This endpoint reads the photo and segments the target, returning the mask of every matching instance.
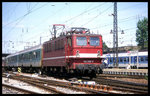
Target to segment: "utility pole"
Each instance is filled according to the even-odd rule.
[[[118,67],[118,31],[117,18],[117,2],[114,2],[114,15],[113,13],[114,17],[114,22],[113,26],[114,30],[113,35],[114,33],[113,38],[114,41],[113,48],[115,50],[116,56],[116,62],[114,63],[117,63],[113,65],[116,65],[113,67]],[[116,51],[115,49],[116,47]],[[116,36],[115,37],[115,35],[116,35]]]
[[[110,34],[114,33],[113,34],[113,67],[119,68],[118,67],[118,28],[119,28],[121,27],[118,27],[117,20],[117,2],[114,2],[114,13],[112,14],[114,18],[113,21],[113,30],[111,30]],[[124,32],[125,31],[121,30],[121,34],[124,34]],[[115,57],[115,55],[116,55],[116,56]],[[115,58],[116,58],[116,59],[115,60]]]

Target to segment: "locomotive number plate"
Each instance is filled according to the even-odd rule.
[[[82,62],[87,63],[93,63],[95,61],[91,60],[85,60]]]

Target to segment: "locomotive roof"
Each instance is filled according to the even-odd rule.
[[[83,36],[103,36],[100,34],[74,34],[72,35]]]
[[[100,34],[71,34],[69,35],[63,35],[51,40],[44,42],[44,44],[52,41],[56,41],[63,38],[70,36],[103,36]]]
[[[36,45],[36,46],[23,50],[15,53],[7,56],[7,59],[9,57],[18,55],[24,53],[35,50],[43,48],[42,47],[42,45]]]

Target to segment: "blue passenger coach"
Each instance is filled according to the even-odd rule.
[[[12,55],[7,56],[6,59],[6,64],[8,65],[5,65],[11,68],[15,68],[15,69],[19,67],[23,67],[21,68],[24,69],[32,67],[34,68],[41,67],[42,59],[42,53],[41,49],[42,51],[42,47],[43,46],[39,45],[22,51],[16,53]]]
[[[147,51],[143,52],[140,52],[130,51],[126,53],[118,53],[118,67],[121,68],[128,68],[126,67],[130,65],[130,68],[148,68],[148,52]],[[113,54],[112,53],[110,54],[103,54],[104,58],[108,60],[108,68],[112,68],[113,66]],[[116,62],[116,58],[114,58],[115,60]]]

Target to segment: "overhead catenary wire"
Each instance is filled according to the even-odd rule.
[[[19,24],[24,18],[25,16],[22,18],[17,22],[16,22],[15,26]],[[12,27],[7,33],[8,34],[16,27]],[[9,36],[11,35],[6,35],[3,37]]]
[[[31,9],[30,4],[31,3],[27,3],[27,8],[28,12],[29,12],[35,8],[38,4],[38,1]]]
[[[70,20],[70,23],[68,23],[68,25],[72,25],[74,23],[77,22],[78,19],[80,19],[81,16],[83,16],[85,14],[90,12],[91,13],[90,11],[92,11],[100,7],[105,4],[102,4],[101,6],[99,5],[99,6],[92,7],[93,4],[90,4],[89,6],[84,9],[85,11],[84,11],[80,14],[79,15],[77,15],[78,18],[74,18],[72,17],[74,19]],[[64,23],[67,23],[66,21]],[[90,9],[92,9],[90,10]],[[84,13],[82,14],[82,13]],[[71,21],[73,21],[71,22]],[[91,7],[92,7],[92,8]],[[70,9],[70,8],[69,8]],[[88,11],[87,11],[88,10]],[[70,16],[71,17],[71,16]],[[76,17],[76,16],[75,16]]]
[[[17,7],[18,7],[19,3],[17,3],[14,7],[13,11],[10,12],[10,15],[9,14],[7,20],[9,20],[15,12]],[[11,16],[10,16],[11,15]]]
[[[10,29],[10,30],[7,32],[7,34],[12,31],[15,28],[16,25],[18,25],[27,16],[33,12],[35,12],[37,10],[43,7],[48,4],[45,4],[35,9],[35,10],[32,10],[31,11],[26,13],[26,14],[23,15],[23,16],[16,19],[15,21],[11,22],[3,26],[5,26],[10,24],[16,22],[15,26]],[[16,22],[17,20],[18,22]],[[6,34],[5,36],[7,36]],[[20,20],[19,19],[20,19]],[[18,20],[19,20],[19,21]]]
[[[132,17],[130,18],[127,17],[127,18],[123,18],[122,20],[119,20],[123,22],[130,21],[128,19],[131,19]],[[31,10],[35,8],[34,6],[32,8],[31,5],[31,4],[29,9]],[[71,21],[75,20],[76,18],[71,17],[74,19],[70,20]],[[42,32],[36,35],[35,36],[39,35],[40,34],[44,32]],[[32,37],[31,39],[35,39]],[[81,16],[84,14],[80,15]],[[94,19],[96,19],[95,17]],[[110,25],[112,25],[111,23]],[[30,37],[29,40],[30,40]],[[123,19],[125,19],[123,20]],[[18,21],[19,22],[19,20]],[[68,21],[68,22],[70,22]],[[35,5],[36,6],[36,5]],[[86,10],[87,11],[87,10]],[[120,11],[120,10],[119,10]],[[87,12],[86,12],[87,13]],[[133,17],[134,18],[134,17]],[[69,20],[69,19],[68,20]],[[21,22],[21,21],[20,21]],[[91,21],[92,22],[92,21]],[[17,22],[16,22],[17,23]],[[16,24],[17,25],[17,24]],[[96,28],[95,28],[96,29]],[[134,28],[133,28],[134,29]],[[129,29],[128,29],[129,30]]]
[[[133,20],[135,20],[137,15],[133,16],[131,16],[126,18],[118,19],[118,23],[121,23]],[[94,29],[106,27],[112,25],[113,25],[113,23],[109,23],[107,24],[102,25],[104,26],[100,26],[92,28],[90,29]],[[142,16],[138,18],[143,18],[143,16]]]
[[[118,9],[117,11],[121,11],[126,10],[128,9],[136,6],[137,8],[138,5],[142,5],[141,2],[140,4],[136,4],[133,6],[134,5],[126,7],[122,9]]]
[[[40,3],[38,2],[30,9],[32,10]]]
[[[105,12],[113,6],[112,4],[111,6],[110,6],[106,9],[93,18],[87,22],[85,24],[81,25],[81,27],[88,24],[96,18]]]
[[[105,4],[104,2],[103,4],[101,4],[90,9],[88,11],[90,11],[96,8]],[[57,13],[64,9],[66,7],[62,8],[55,12],[55,14],[53,14],[53,16]],[[39,26],[40,24],[44,24],[42,22],[45,22],[43,21],[47,20],[47,18],[43,20],[42,21],[41,23],[37,24]],[[80,14],[78,16],[85,13],[86,12],[88,12],[86,11],[85,11]],[[44,33],[42,32],[38,34]],[[75,19],[77,17],[76,15]],[[36,37],[38,35],[37,33]],[[28,41],[30,39],[29,37]],[[31,38],[33,39],[32,36]],[[50,26],[52,26],[51,24]],[[36,28],[38,28],[37,26]],[[48,17],[49,19],[49,16]],[[51,17],[52,17],[52,16],[51,15]],[[34,37],[34,36],[33,35],[33,37]]]
[[[56,12],[57,13],[64,9],[66,7],[64,7],[62,8],[55,12],[55,13],[54,15],[53,13],[53,16],[56,15]],[[26,39],[29,40],[34,38],[32,37],[36,37],[34,36],[30,37],[32,38]],[[38,35],[44,33],[42,32],[36,35],[37,37]],[[22,20],[22,18],[20,21],[16,23],[16,25]],[[31,9],[32,10],[35,6]],[[39,25],[42,24],[41,22]],[[44,19],[45,20],[48,18]],[[37,26],[36,28],[38,28]],[[42,20],[42,22],[43,22],[43,21]],[[51,24],[51,26],[52,26],[52,25]],[[13,28],[14,28],[14,27],[13,26]],[[11,30],[12,30],[12,29],[11,28]],[[10,32],[10,31],[9,30],[9,32]]]
[[[92,8],[81,13],[76,16],[73,17],[65,21],[65,23],[66,23],[82,15],[92,10],[105,4],[104,2],[103,4],[99,4],[99,5]]]
[[[22,16],[17,18],[17,19],[14,20],[2,26],[4,27],[15,22],[20,19],[24,18],[24,16],[26,16],[32,13],[33,12],[34,12],[43,7],[47,5],[47,3],[35,9],[30,11],[31,12],[28,12]]]
[[[35,35],[31,37],[26,39],[25,42],[27,40],[31,42],[32,39],[36,40],[35,39],[34,37],[38,37],[38,35],[40,39],[40,35],[38,34],[42,34],[47,33],[46,31],[44,32],[42,32]],[[18,45],[21,46],[22,46],[22,44]],[[50,37],[50,32],[49,35]]]
[[[51,15],[51,14],[46,17],[48,18],[46,18],[36,25],[35,26],[38,26],[43,24],[45,23],[41,23],[47,21],[47,19],[54,16],[63,10],[64,10],[65,7],[63,7],[61,8],[55,12],[55,13]],[[52,26],[51,24],[50,26]],[[35,27],[37,28],[39,27]],[[34,29],[35,29],[35,28],[34,27]]]
[[[63,8],[58,9],[55,13],[51,15],[51,14],[46,18],[36,25],[35,24],[36,27],[32,29],[32,31],[36,29],[38,29],[37,25],[38,26],[44,24],[42,22],[48,21],[46,20],[50,17],[52,17],[57,14],[63,10],[64,10],[65,7],[61,7]],[[36,36],[43,33],[44,32],[41,32],[36,35]],[[53,26],[54,25],[49,25],[49,27]],[[33,36],[29,38],[35,37]],[[26,39],[29,40],[31,39]],[[26,35],[28,35],[27,33]],[[47,29],[47,28],[46,27],[46,29]]]
[[[138,28],[136,27],[133,27],[129,28],[123,30],[125,31],[132,30]],[[109,33],[111,32],[104,32],[106,33],[102,34],[103,36],[106,35],[113,35]],[[126,35],[125,33],[124,35]]]

